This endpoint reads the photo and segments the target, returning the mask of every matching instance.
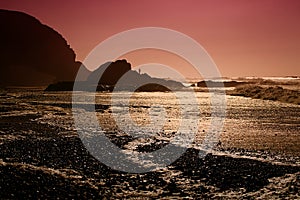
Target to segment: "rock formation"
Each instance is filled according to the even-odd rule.
[[[60,34],[48,26],[43,24],[35,18],[27,14],[16,11],[0,10],[0,25],[1,29],[0,34],[0,58],[1,62],[0,75],[0,85],[6,86],[11,85],[46,85],[54,81],[73,81],[81,64],[75,60],[76,55],[67,42]],[[88,70],[84,69],[86,77],[89,74]]]

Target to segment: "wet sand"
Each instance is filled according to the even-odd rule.
[[[86,150],[78,136],[73,124],[69,93],[46,93],[39,91],[3,91],[1,95],[0,138],[1,198],[102,198],[167,198],[266,198],[299,198],[300,166],[299,106],[281,103],[241,97],[228,97],[229,104],[224,128],[218,146],[204,158],[199,158],[197,145],[189,149],[176,161],[170,165],[157,171],[140,174],[132,174],[116,171],[106,166],[97,160]],[[118,131],[107,117],[110,112],[104,99],[99,105],[97,111],[101,122],[107,125],[107,136],[120,148],[144,152],[150,152],[163,146],[169,136],[154,135],[150,140],[137,140],[131,136]],[[204,134],[210,118],[206,103],[201,102],[202,108],[201,126],[199,132]],[[169,127],[176,127],[171,117]],[[195,141],[201,142],[201,133]],[[204,100],[206,94],[199,94]],[[174,130],[167,129],[166,134]]]

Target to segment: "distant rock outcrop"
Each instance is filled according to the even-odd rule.
[[[108,62],[104,64],[102,64],[99,68],[92,72],[88,78],[88,81],[92,83],[97,83],[104,85],[115,85],[120,78],[126,73],[131,70],[131,64],[129,63],[125,60],[118,60],[114,62]]]
[[[99,79],[98,85],[107,86],[113,86],[114,90],[130,90],[135,89],[138,91],[168,91],[174,89],[181,89],[184,87],[181,83],[174,81],[168,81],[163,79],[155,78],[150,77],[148,74],[139,74],[138,72],[131,70],[131,64],[124,60],[116,60],[118,61],[106,63],[102,65],[96,70],[89,75],[88,81],[95,85]],[[98,89],[99,91],[99,86]]]
[[[267,100],[278,101],[286,103],[291,103],[295,104],[300,105],[300,92],[296,90],[292,90],[286,89],[283,88],[278,86],[272,87],[263,87],[256,85],[246,85],[239,87],[235,88],[235,90],[228,92],[230,95],[237,96],[251,97],[251,98]]]
[[[74,81],[78,70],[82,64],[75,61],[75,54],[66,41],[58,32],[40,22],[36,18],[21,12],[4,10],[0,10],[0,25],[1,29],[0,34],[0,58],[1,62],[0,75],[0,85],[46,85],[54,81]],[[87,69],[83,67],[84,75],[82,79],[86,78],[90,72]]]
[[[201,81],[196,84],[198,88],[199,87],[235,87],[246,83],[242,82],[232,81],[214,81],[208,80],[206,81]]]
[[[114,62],[108,62],[102,65],[97,69],[90,74],[86,82],[81,82],[78,84],[76,89],[90,91],[94,90],[101,91],[114,91],[112,90],[125,91],[131,90],[140,91],[145,91],[149,92],[154,91],[161,91],[180,90],[184,88],[183,84],[179,82],[175,81],[156,78],[152,78],[147,74],[139,74],[138,72],[131,70],[131,64],[124,60],[118,60]],[[46,91],[66,91],[72,89],[72,82],[60,82],[58,83],[49,85]]]

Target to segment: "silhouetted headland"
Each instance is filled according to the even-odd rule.
[[[27,14],[18,11],[0,10],[0,25],[1,29],[0,34],[0,58],[2,67],[0,69],[0,86],[36,86],[47,85],[55,81],[74,81],[78,70],[82,63],[75,59],[76,55],[67,42],[58,32],[48,26],[43,24],[35,18]],[[83,67],[84,71],[82,79],[83,80],[88,76],[89,71]]]
[[[131,69],[131,64],[125,60],[118,60],[114,62],[109,62],[105,63],[100,66],[88,76],[87,81],[83,81],[78,83],[79,87],[75,89],[91,91],[91,90],[104,91],[114,91],[112,90],[125,91],[131,90],[138,91],[145,91],[149,92],[156,91],[161,91],[180,90],[184,88],[183,84],[176,81],[150,77],[148,74],[139,74],[138,72]],[[69,91],[73,90],[73,82],[59,82],[54,84],[50,84],[46,89],[46,91]]]

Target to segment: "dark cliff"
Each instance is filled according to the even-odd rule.
[[[4,10],[0,10],[0,25],[1,29],[0,34],[0,58],[1,62],[0,75],[0,85],[43,85],[48,84],[54,81],[70,81],[74,80],[81,63],[75,60],[76,55],[67,42],[58,32],[40,22],[36,18],[21,12]],[[85,69],[86,77],[89,73],[89,71]]]

